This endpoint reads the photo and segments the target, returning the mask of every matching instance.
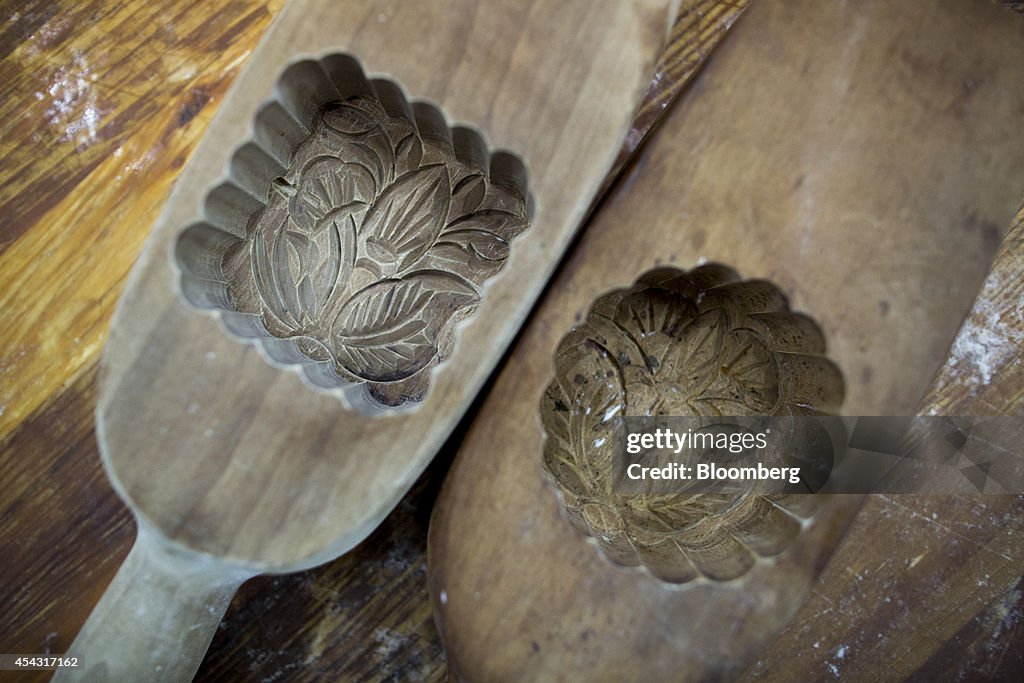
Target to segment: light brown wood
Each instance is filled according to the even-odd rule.
[[[987,3],[860,3],[856,6],[764,0],[753,4],[594,220],[528,328],[463,444],[432,519],[429,552],[435,612],[453,671],[467,680],[614,680],[642,676],[646,681],[736,675],[741,667],[780,680],[814,680],[849,671],[855,680],[895,679],[913,672],[1000,592],[965,584],[978,570],[1005,585],[1018,554],[1007,551],[1015,536],[998,535],[1001,519],[1018,529],[1016,512],[990,505],[906,506],[891,498],[872,499],[873,513],[857,522],[791,627],[756,661],[749,659],[772,635],[734,621],[734,606],[786,588],[793,611],[805,596],[779,575],[741,590],[702,594],[667,591],[651,579],[608,564],[559,514],[553,493],[541,483],[536,401],[550,377],[554,346],[600,293],[625,284],[658,263],[692,264],[701,257],[734,265],[744,276],[771,279],[823,327],[830,351],[847,378],[846,414],[913,414],[990,265],[1002,232],[1019,200],[1019,178],[1024,177],[1024,143],[1016,133],[1022,102],[1020,20]],[[733,642],[717,661],[701,660],[697,653],[719,647],[725,639]],[[958,560],[947,564],[938,549],[945,544]],[[785,619],[757,622],[774,630]],[[857,669],[846,669],[856,650]],[[956,618],[940,628],[940,615]],[[967,544],[953,537],[976,534]]]
[[[923,403],[926,412],[942,415],[976,415],[1001,414],[1020,415],[1024,409],[1024,304],[1024,207],[1016,215],[979,294],[953,344],[948,359],[935,379]]]
[[[185,161],[204,132],[234,77],[281,3],[233,2],[229,13],[221,3],[189,3],[178,0],[18,0],[0,42],[3,102],[10,108],[0,128],[0,148],[3,152],[0,235],[0,294],[8,323],[0,331],[3,378],[0,382],[0,480],[0,555],[8,559],[2,567],[0,637],[3,651],[64,653],[125,557],[135,537],[135,524],[104,476],[93,432],[97,366],[113,309],[127,273]],[[428,516],[450,458],[445,455],[371,536],[350,553],[306,572],[254,578],[236,594],[197,674],[197,680],[234,681],[242,670],[251,679],[297,680],[352,679],[444,680],[444,656],[433,623],[425,579]],[[691,72],[746,3],[687,0],[620,157],[633,149]],[[49,680],[52,671],[24,675],[25,680]]]
[[[232,5],[235,15],[211,21],[210,15],[173,0],[126,6],[107,3],[47,3],[44,12],[22,7],[4,43],[0,186],[3,215],[0,224],[0,307],[10,313],[3,331],[0,392],[0,438],[47,401],[47,397],[92,368],[107,337],[109,322],[124,279],[186,158],[208,126],[231,81],[283,0],[240,2]]]
[[[1024,579],[1021,571],[1024,555],[1024,506],[1018,496],[871,496],[809,600],[742,680],[756,681],[839,676],[852,680],[901,680],[912,676],[921,680],[1003,680],[1024,671]],[[917,412],[923,415],[1021,415],[1024,410],[1024,308],[1024,209],[1015,216],[980,291]]]
[[[950,679],[955,680],[1002,680],[1024,670],[1024,650],[1019,646],[1024,635],[1024,580],[1021,575],[1024,551],[1024,506],[1019,496],[991,495],[932,496],[926,495],[871,496],[806,604],[741,680],[789,681],[794,677],[813,678],[830,675],[856,680]],[[1024,333],[1021,285],[1024,280],[1024,210],[1015,217],[986,281],[952,347],[951,352],[920,406],[919,414],[952,415],[1021,415],[1024,382],[1020,348]]]
[[[105,356],[98,411],[101,447],[119,488],[143,515],[180,544],[258,566],[297,569],[338,554],[365,535],[419,473],[522,318],[583,213],[620,144],[664,36],[668,9],[659,3],[537,6],[526,16],[500,4],[436,8],[420,4],[382,13],[358,3],[344,7],[310,2],[290,5],[254,54],[179,181],[132,275],[115,317]],[[317,54],[347,49],[359,56],[367,71],[388,74],[414,96],[434,100],[451,120],[477,125],[493,147],[514,150],[527,164],[536,207],[529,233],[521,238],[502,276],[492,283],[477,314],[462,327],[457,340],[459,361],[438,367],[430,395],[414,413],[374,419],[342,409],[338,396],[313,391],[295,375],[273,367],[256,351],[220,329],[215,320],[182,303],[174,293],[176,277],[167,253],[178,234],[196,220],[201,196],[220,183],[233,148],[248,139],[252,118],[294,53]],[[514,17],[518,39],[502,35]]]
[[[0,556],[4,557],[0,590],[5,608],[0,623],[0,650],[21,653],[64,653],[135,537],[130,520],[104,477],[93,437],[96,366],[120,289],[185,160],[207,126],[237,72],[282,3],[253,0],[199,7],[175,0],[95,2],[68,2],[14,2],[5,6],[0,44],[3,121],[0,128],[0,303],[5,315],[0,340],[0,477],[5,482],[0,495]],[[52,671],[0,674],[18,680],[49,680]]]
[[[97,411],[97,436],[113,486],[135,512],[140,526],[139,546],[70,648],[91,664],[74,675],[178,680],[192,674],[217,622],[187,598],[187,586],[158,586],[163,599],[146,606],[154,629],[123,630],[149,575],[175,576],[156,567],[171,560],[202,567],[217,598],[206,607],[221,614],[235,585],[255,572],[305,569],[345,552],[369,533],[415,481],[464,411],[532,305],[611,167],[648,81],[675,8],[659,0],[630,2],[419,3],[383,8],[371,2],[331,3],[301,0],[288,5],[253,55],[181,176],[128,281],[104,353]],[[412,357],[424,380],[371,394],[376,407],[418,401],[415,409],[372,416],[346,408],[357,400],[303,368],[303,356],[322,361],[316,348],[286,340],[273,324],[291,320],[278,308],[260,315],[240,309],[242,298],[218,287],[217,277],[230,271],[222,235],[246,240],[246,229],[268,212],[272,194],[301,200],[309,194],[292,164],[307,164],[301,133],[319,134],[318,115],[336,132],[357,137],[377,154],[387,149],[369,201],[362,204],[358,245],[375,260],[383,280],[366,288],[394,286],[385,265],[397,258],[399,270],[424,252],[406,233],[466,218],[448,209],[460,201],[461,166],[481,165],[484,195],[464,211],[489,206],[530,225],[492,281],[453,285],[438,265],[406,274],[412,290],[364,297],[359,310],[339,323],[345,346],[418,327],[418,337],[377,344],[376,367]],[[299,248],[312,234],[296,238],[267,269],[251,264],[258,281],[272,271],[276,289],[302,324],[323,308],[319,272],[303,272],[313,252]],[[373,128],[334,102],[370,92],[364,79],[351,77],[353,58],[367,75],[386,74],[388,83],[372,87],[389,111],[369,114]],[[288,224],[317,232],[341,214],[313,215],[310,206],[288,204]],[[348,366],[359,388],[400,379],[357,363]],[[379,132],[404,117],[419,130],[411,142]],[[349,167],[355,184],[333,188],[365,200],[362,176]],[[519,167],[492,155],[488,175],[487,148],[509,150]],[[490,192],[498,187],[518,189],[520,206]],[[439,139],[454,156],[443,160],[425,139]],[[448,125],[464,123],[479,131],[462,134]],[[430,101],[402,112],[410,97]],[[259,240],[251,240],[253,259],[260,259]],[[330,148],[341,158],[353,145]],[[166,658],[179,647],[174,668]],[[261,351],[250,345],[255,331]]]

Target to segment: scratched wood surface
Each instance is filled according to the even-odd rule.
[[[677,622],[653,599],[649,608],[611,573],[595,566],[594,552],[558,516],[553,496],[540,484],[538,433],[522,406],[550,380],[550,356],[558,338],[602,291],[630,282],[636,273],[666,260],[688,265],[698,253],[781,283],[800,309],[811,313],[825,327],[832,356],[847,373],[847,411],[852,414],[1020,412],[1022,329],[1019,226],[1014,228],[960,339],[953,344],[955,372],[939,380],[945,403],[930,398],[920,404],[981,284],[1024,188],[1020,167],[979,180],[980,160],[943,173],[957,134],[926,135],[920,125],[950,116],[951,129],[983,136],[986,123],[965,124],[967,111],[954,104],[979,82],[962,73],[947,82],[949,99],[928,99],[929,113],[877,148],[882,164],[867,164],[863,182],[844,185],[872,147],[871,138],[898,130],[901,100],[944,91],[933,79],[951,77],[950,64],[972,62],[955,44],[971,17],[945,14],[936,3],[861,3],[841,21],[823,26],[799,13],[801,29],[820,41],[830,25],[836,32],[804,62],[792,57],[800,41],[752,31],[761,10],[810,13],[810,3],[755,2],[695,85],[674,108],[628,177],[609,197],[536,313],[468,435],[436,508],[431,530],[431,573],[437,609],[453,662],[471,675],[510,679],[555,663],[608,658],[611,668],[631,646],[628,635],[648,626],[683,630],[701,618],[700,608],[678,612]],[[1024,496],[871,496],[793,621],[764,650],[740,680],[849,680],[853,681],[1022,680],[1021,569],[1024,564]],[[858,154],[840,155],[825,186],[853,205],[850,216],[878,215],[877,197],[890,196],[898,209],[882,220],[801,235],[809,240],[849,237],[837,247],[798,244],[782,263],[771,263],[787,245],[782,235],[830,199],[787,205],[784,197],[806,185],[802,170],[850,141]],[[825,97],[834,83],[837,94],[793,136],[817,153],[793,160],[780,149],[786,129],[756,119],[807,115],[809,93]],[[1019,50],[1020,27],[990,4],[941,5],[984,15],[991,26],[1007,26],[1006,49]],[[814,73],[850,35],[860,41],[849,71],[830,65],[822,82],[814,83]],[[1004,110],[996,147],[1017,143],[1020,102]],[[871,86],[897,82],[868,126],[856,111],[871,102]],[[882,22],[870,8],[903,11],[906,30],[890,45],[871,44],[902,21],[889,13]],[[726,78],[714,80],[740,51],[765,51]],[[968,240],[985,245],[972,277],[950,275],[970,262]],[[834,137],[814,148],[815,121],[837,125]],[[966,210],[1001,183],[1000,196],[988,212]],[[770,79],[753,75],[786,64],[801,77]],[[898,168],[921,152],[936,156],[906,168],[914,182],[901,183]],[[759,109],[752,100],[760,88],[786,103]],[[752,149],[767,154],[771,171],[750,172],[758,160]],[[999,98],[1015,90],[1016,75],[991,92]],[[874,57],[881,57],[874,79],[858,78]],[[841,13],[854,6],[822,2],[814,6]],[[494,443],[503,443],[501,466],[494,465]],[[721,186],[698,182],[716,174],[724,176]],[[713,109],[722,97],[734,97],[733,106]],[[740,126],[732,122],[745,112],[757,112]],[[995,109],[981,107],[974,112],[985,120]],[[619,631],[620,617],[640,622]],[[723,153],[720,148],[739,138],[745,142]],[[907,150],[918,133],[928,142]],[[859,82],[869,86],[844,102]],[[933,307],[928,320],[908,320]],[[962,205],[949,192],[964,192]]]
[[[179,1],[59,2],[25,0],[0,4],[0,159],[0,308],[4,313],[0,338],[0,512],[0,652],[63,653],[127,553],[134,535],[131,517],[110,488],[101,469],[93,431],[97,362],[112,311],[127,274],[176,177],[238,70],[284,0],[194,4]],[[445,662],[432,622],[425,582],[425,537],[430,508],[450,457],[444,453],[378,531],[350,555],[311,571],[287,576],[258,578],[241,587],[196,680],[312,680],[325,676],[346,680],[440,680]],[[626,159],[688,76],[748,3],[687,0],[622,156]],[[49,674],[24,674],[24,680],[44,680]]]
[[[1021,680],[1024,666],[1024,495],[946,496],[902,495],[871,497],[805,605],[741,680],[777,681],[829,677],[856,680],[984,681]],[[1024,415],[1024,207],[1015,216],[981,290],[954,341],[948,357],[920,405],[919,414],[956,415]],[[885,548],[904,548],[899,552],[886,553]]]

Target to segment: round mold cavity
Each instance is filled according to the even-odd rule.
[[[769,281],[742,280],[730,267],[711,263],[688,271],[665,267],[646,273],[629,288],[617,289],[596,299],[585,320],[562,339],[554,356],[554,376],[541,400],[540,414],[544,432],[543,471],[571,524],[594,541],[604,556],[620,566],[641,567],[665,583],[678,586],[739,580],[758,562],[769,562],[784,552],[809,525],[825,494],[772,494],[748,490],[726,493],[691,491],[623,491],[612,485],[614,449],[621,448],[625,417],[805,416],[834,414],[841,406],[845,390],[840,370],[825,357],[825,339],[819,327],[807,316],[790,311],[786,297]]]

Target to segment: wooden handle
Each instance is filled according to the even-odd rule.
[[[253,574],[199,555],[173,549],[155,533],[140,525],[138,537],[126,560],[71,646],[68,656],[79,658],[80,668],[59,670],[52,681],[88,681],[92,683],[133,680],[162,681],[191,681],[238,586]]]

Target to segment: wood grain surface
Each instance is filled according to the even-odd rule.
[[[259,572],[303,570],[346,552],[376,527],[432,459],[510,341],[585,215],[626,135],[670,26],[667,0],[534,1],[514,25],[507,19],[523,8],[514,1],[442,0],[398,5],[383,14],[372,1],[291,0],[256,49],[173,188],[121,295],[104,352],[97,408],[98,435],[104,460],[118,490],[161,536],[179,545]],[[187,282],[181,257],[169,258],[185,228],[198,224],[244,238],[248,213],[268,198],[273,183],[295,159],[277,161],[258,143],[238,146],[261,136],[251,131],[260,108],[271,97],[298,119],[336,96],[346,78],[299,59],[345,51],[358,56],[367,74],[385,74],[415,98],[429,100],[450,123],[467,122],[481,132],[490,148],[511,150],[525,165],[534,211],[497,276],[477,291],[437,265],[403,279],[382,273],[362,284],[381,288],[330,334],[352,325],[350,348],[378,367],[350,366],[368,376],[387,375],[394,360],[417,356],[414,348],[439,348],[446,337],[455,360],[427,363],[411,380],[430,387],[421,403],[402,411],[344,410],[371,400],[358,386],[324,386],[300,363],[280,359],[303,355],[286,341],[245,339],[224,332],[228,316],[181,300]],[[430,315],[419,294],[410,318],[401,315],[411,289],[432,301],[464,297],[475,306],[445,332],[419,318]],[[382,191],[378,215],[405,217],[400,196],[392,203]],[[231,183],[233,202],[217,203],[207,191]],[[380,250],[403,249],[400,234],[390,248],[380,233]],[[288,86],[281,75],[303,71]],[[449,193],[447,171],[443,183],[430,186]],[[416,207],[416,193],[403,195]]]
[[[824,327],[832,356],[847,374],[847,414],[911,414],[939,409],[934,399],[920,404],[989,268],[1021,194],[1020,73],[1014,68],[998,77],[994,67],[1022,49],[1020,21],[988,4],[864,3],[851,7],[810,3],[756,2],[597,214],[533,319],[471,428],[449,475],[431,526],[431,581],[440,626],[453,660],[470,680],[529,680],[539,672],[563,676],[602,657],[632,656],[642,669],[663,662],[617,631],[632,617],[634,629],[686,630],[704,613],[664,608],[673,601],[637,598],[638,588],[617,605],[624,581],[558,514],[554,496],[541,485],[539,434],[531,413],[551,373],[550,358],[558,340],[598,295],[661,263],[690,265],[699,257],[724,261],[749,276],[771,278]],[[1019,628],[1024,500],[1019,497],[872,496],[795,617],[740,678],[744,680],[1017,680],[1021,674]],[[996,392],[1020,393],[1020,281],[996,268],[978,306],[953,350],[959,374],[939,384],[965,400],[938,412],[986,410],[970,400],[991,384],[992,411],[1020,411]],[[997,261],[1016,261],[1017,245],[1011,241]],[[702,623],[694,637],[718,642]],[[986,49],[965,35],[986,35]]]
[[[1024,411],[1024,262],[1024,207],[1016,215],[995,259],[991,270],[952,346],[950,356],[933,383],[923,404],[940,415],[968,414],[973,415],[1002,414],[1021,415]]]
[[[0,125],[0,276],[4,323],[0,338],[0,511],[0,602],[8,606],[0,620],[0,649],[10,652],[64,652],[130,547],[134,525],[102,473],[93,432],[97,360],[123,280],[183,164],[203,134],[228,85],[283,2],[184,3],[180,2],[25,2],[4,3],[0,47],[4,116]],[[443,656],[431,620],[424,579],[426,523],[436,490],[448,464],[444,454],[378,531],[348,556],[296,576],[256,578],[241,588],[196,680],[321,680],[323,676],[357,680],[437,680],[444,676]],[[671,41],[620,159],[624,159],[747,2],[685,1]],[[24,674],[23,680],[43,680],[48,673]]]
[[[789,680],[793,670],[804,676],[879,680],[886,677],[925,681],[1020,680],[1024,667],[1024,497],[1004,495],[972,496],[900,496],[872,496],[804,607],[741,680]],[[1024,415],[1024,307],[1024,208],[1016,214],[989,273],[944,363],[922,402],[918,415]],[[908,548],[904,552],[886,555],[885,548]]]

